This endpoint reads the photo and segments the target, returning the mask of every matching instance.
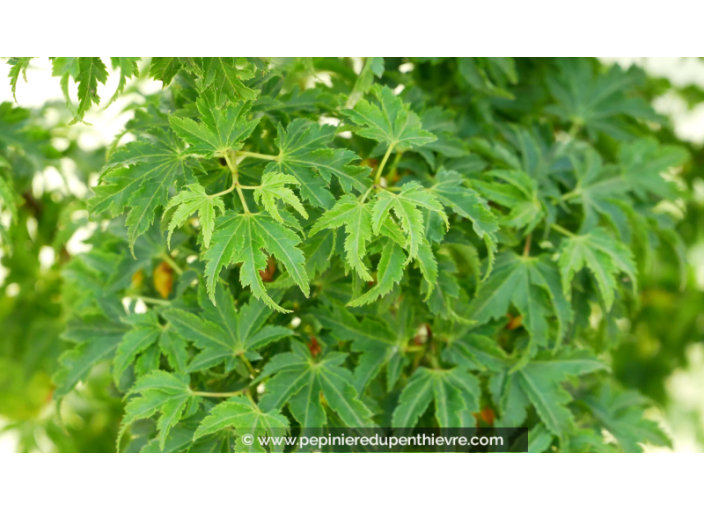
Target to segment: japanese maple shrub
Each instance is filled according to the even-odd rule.
[[[682,249],[665,206],[680,194],[672,169],[687,164],[688,151],[659,140],[665,120],[645,101],[644,76],[637,68],[607,67],[591,59],[432,58],[346,59],[154,58],[148,64],[135,58],[111,58],[109,65],[121,77],[113,99],[151,77],[163,83],[163,90],[133,103],[134,116],[111,148],[86,207],[97,227],[88,241],[94,248],[63,264],[63,302],[70,318],[63,338],[75,345],[62,355],[54,397],[61,401],[99,364],[109,364],[114,385],[127,402],[117,444],[120,451],[260,451],[266,448],[236,440],[245,433],[259,436],[296,427],[528,427],[530,451],[640,451],[639,443],[668,444],[666,436],[642,415],[648,401],[617,383],[609,369],[610,352],[617,346],[595,333],[600,322],[623,329],[639,306],[639,274],[649,269],[650,252],[660,245]],[[100,58],[56,58],[51,61],[75,123],[97,104],[110,70]],[[13,214],[12,167],[2,167],[0,190],[5,208]],[[31,60],[17,57],[9,62],[13,91]],[[77,83],[78,103],[70,95],[70,82]],[[616,441],[604,441],[604,428]]]

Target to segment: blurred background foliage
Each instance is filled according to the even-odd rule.
[[[61,273],[69,267],[73,255],[91,249],[82,243],[97,226],[89,222],[84,202],[116,140],[127,141],[119,136],[134,107],[158,95],[159,84],[143,78],[131,78],[122,96],[108,108],[87,113],[84,124],[70,125],[72,114],[61,99],[59,81],[37,63],[28,66],[29,85],[20,80],[16,93],[22,107],[16,106],[9,86],[0,89],[0,174],[20,195],[18,211],[11,216],[0,201],[0,231],[4,237],[0,266],[0,450],[92,452],[115,451],[114,441],[123,410],[119,392],[114,389],[107,365],[94,373],[57,407],[52,398],[54,388],[50,379],[67,344],[61,340],[68,311],[81,291],[64,282]],[[672,120],[655,133],[660,142],[687,147],[692,161],[672,177],[683,191],[682,198],[662,203],[678,221],[677,228],[683,240],[677,251],[665,245],[645,256],[640,279],[642,290],[639,312],[629,320],[591,314],[594,346],[617,345],[611,361],[616,376],[626,389],[636,389],[652,400],[651,415],[671,434],[675,451],[704,451],[704,199],[704,62],[693,59],[602,60],[594,65],[604,74],[613,65],[641,65],[630,70],[642,78],[640,86],[657,111]],[[550,88],[545,84],[519,80],[521,76],[536,76],[534,68],[549,65],[546,59],[515,59],[515,67],[501,69],[488,60],[468,59],[458,63],[468,86],[464,98],[476,124],[491,125],[496,110],[519,115],[523,104],[549,98]],[[413,70],[413,79],[433,81],[443,76],[432,67],[449,64],[429,59],[407,60],[387,58],[386,71],[403,84],[403,74]],[[136,277],[149,279],[158,290],[165,272],[159,268],[151,273],[140,272]],[[309,75],[316,61],[307,58],[300,64],[302,76]],[[471,137],[473,122],[460,127],[463,136]],[[326,58],[316,71],[321,76],[332,63]],[[361,60],[339,69],[361,69]],[[105,88],[112,92],[118,85],[110,80]],[[596,143],[609,144],[608,139],[600,136]],[[430,84],[441,92],[444,83]]]

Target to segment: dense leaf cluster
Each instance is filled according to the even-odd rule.
[[[139,59],[112,58],[109,65],[120,75],[117,97],[132,77],[161,79],[165,88],[137,107],[125,130],[134,138],[111,151],[86,206],[98,226],[89,241],[94,249],[67,262],[63,270],[65,307],[70,316],[64,338],[75,345],[62,356],[53,397],[63,399],[98,366],[108,361],[115,387],[127,400],[117,448],[132,451],[242,451],[259,446],[234,445],[241,434],[334,426],[529,427],[531,451],[639,451],[639,443],[668,444],[664,433],[641,416],[647,400],[622,389],[609,370],[611,345],[594,338],[595,323],[631,318],[640,307],[639,280],[657,246],[682,247],[664,204],[681,196],[672,170],[688,163],[688,150],[657,138],[668,122],[650,108],[639,69],[605,68],[593,60],[433,59],[365,59],[357,73],[350,59],[153,58],[141,71]],[[57,58],[52,61],[75,122],[98,101],[98,86],[105,83],[109,72],[100,58]],[[36,143],[22,126],[22,110],[5,103],[0,108],[0,142],[29,152]],[[10,178],[21,167],[2,157],[0,183],[3,208],[14,219],[19,202]],[[31,60],[10,59],[12,91]],[[69,79],[78,83],[78,104],[69,97]],[[604,442],[604,428],[617,441]]]

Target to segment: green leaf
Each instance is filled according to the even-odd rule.
[[[78,97],[79,101],[74,122],[82,120],[86,112],[90,109],[93,104],[99,105],[100,99],[97,92],[98,84],[105,84],[107,80],[108,74],[106,66],[99,57],[78,57],[78,73],[75,79],[78,84]]]
[[[605,364],[591,356],[588,352],[564,350],[554,355],[546,352],[541,353],[521,368],[513,372],[507,371],[494,378],[493,386],[498,387],[499,399],[502,420],[496,426],[519,426],[525,419],[525,408],[532,404],[548,430],[558,436],[562,442],[574,426],[573,415],[566,405],[572,401],[572,396],[563,388],[562,383],[572,376],[582,375],[607,368]]]
[[[528,453],[541,453],[548,449],[553,440],[553,436],[548,432],[546,428],[542,423],[537,423],[529,432]]]
[[[406,263],[418,257],[419,247],[427,242],[425,238],[425,227],[420,208],[437,213],[445,223],[446,227],[449,228],[449,221],[442,206],[435,196],[416,182],[409,182],[404,185],[398,194],[384,190],[376,196],[373,207],[372,222],[374,233],[378,234],[382,224],[388,217],[392,209],[399,220],[401,228],[407,237],[408,256]]]
[[[387,387],[390,392],[396,382],[396,378],[392,371],[392,367],[396,365],[404,366],[408,363],[404,355],[404,338],[401,332],[397,333],[387,321],[377,317],[366,317],[360,322],[348,311],[341,307],[335,306],[330,310],[321,307],[316,310],[316,317],[324,327],[330,330],[334,338],[341,342],[352,341],[351,349],[361,354],[354,375],[354,385],[358,392],[362,393],[371,380],[379,374],[383,367],[387,366]]]
[[[25,82],[27,82],[26,73],[30,62],[33,57],[13,57],[8,60],[8,63],[11,67],[8,76],[10,79],[10,83],[13,97],[17,102],[16,93],[16,88],[21,74]]]
[[[217,284],[215,290],[215,305],[207,297],[203,285],[199,287],[198,301],[202,311],[199,315],[174,308],[163,311],[163,316],[180,335],[192,341],[201,352],[192,359],[188,367],[189,372],[201,371],[218,365],[224,362],[226,371],[232,371],[239,359],[254,360],[260,358],[256,351],[274,342],[293,334],[291,329],[279,326],[265,325],[266,321],[272,314],[272,310],[262,301],[252,299],[237,311],[231,293],[221,284]]]
[[[343,353],[333,352],[318,360],[313,359],[305,346],[294,342],[290,353],[279,354],[273,357],[262,373],[262,377],[273,376],[266,384],[266,392],[258,404],[264,412],[279,410],[287,403],[293,416],[303,429],[323,427],[328,421],[321,400],[321,392],[330,409],[336,413],[346,426],[361,428],[374,427],[370,412],[358,397],[354,387],[352,374],[341,366],[347,356]]]
[[[536,345],[546,346],[549,335],[548,318],[553,314],[557,319],[556,344],[560,341],[565,333],[567,326],[572,320],[572,310],[560,291],[558,274],[553,262],[543,258],[518,257],[512,252],[500,254],[497,258],[496,265],[490,277],[480,288],[476,298],[470,303],[469,317],[481,325],[492,319],[500,319],[506,315],[512,303],[523,317],[522,325],[529,333]]]
[[[480,196],[476,191],[466,188],[463,184],[464,180],[461,175],[453,171],[441,170],[436,176],[436,183],[430,190],[438,199],[444,205],[460,216],[471,220],[475,231],[482,238],[487,234],[491,234],[498,230],[498,224],[485,199]]]
[[[607,310],[611,309],[618,284],[616,279],[619,274],[623,272],[629,277],[635,292],[637,288],[636,269],[632,254],[628,247],[616,240],[604,228],[597,228],[586,234],[569,237],[562,242],[559,264],[564,294],[567,298],[571,299],[571,283],[575,274],[584,267],[588,268],[593,275],[595,279]]]
[[[659,145],[657,141],[651,138],[644,138],[627,144],[622,144],[619,151],[619,162],[623,170],[623,178],[632,192],[641,200],[645,200],[649,193],[658,197],[672,199],[677,198],[679,194],[675,183],[663,177],[670,168],[681,166],[690,158],[689,152],[682,147],[670,145]]]
[[[232,264],[242,264],[239,275],[241,284],[250,288],[255,297],[264,301],[268,306],[282,313],[289,312],[273,301],[266,292],[262,279],[259,273],[267,268],[267,254],[271,255],[284,265],[289,275],[307,297],[309,293],[309,285],[303,252],[297,247],[302,241],[293,231],[266,216],[246,214],[238,214],[227,210],[224,215],[218,219],[211,245],[204,254],[206,265],[205,273],[208,285],[208,290],[211,300],[215,300],[215,287],[218,276],[222,268]]]
[[[580,232],[587,232],[598,226],[599,217],[603,218],[619,230],[622,235],[629,232],[627,217],[618,205],[620,200],[624,199],[628,190],[628,185],[615,167],[611,166],[604,166],[598,152],[594,150],[587,150],[581,158],[573,157],[572,162],[578,178],[576,189],[568,195],[567,201],[581,203],[584,215]]]
[[[174,374],[159,370],[155,370],[139,379],[131,389],[128,395],[140,394],[142,396],[131,398],[125,408],[125,416],[123,417],[118,445],[122,436],[126,432],[127,428],[137,420],[149,418],[158,412],[162,414],[157,422],[157,426],[160,450],[163,450],[171,428],[179,422],[187,408],[194,406],[199,398],[193,395],[189,387],[190,379],[188,375]]]
[[[373,280],[363,260],[366,253],[367,243],[372,239],[372,232],[371,213],[368,205],[361,202],[351,195],[343,195],[331,209],[323,214],[310,229],[309,236],[313,236],[324,229],[336,229],[344,225],[346,234],[345,245],[346,259],[349,264],[363,280],[368,281]]]
[[[155,130],[141,140],[129,143],[112,155],[101,176],[99,185],[94,188],[95,196],[88,201],[88,206],[92,213],[96,215],[107,212],[113,217],[122,213],[125,208],[131,208],[126,221],[130,243],[133,247],[137,237],[146,232],[154,220],[156,210],[160,207],[166,207],[169,197],[169,190],[172,186],[178,189],[187,184],[195,184],[194,171],[200,169],[200,164],[185,156],[183,144],[172,135],[164,131]]]
[[[113,366],[113,378],[118,386],[121,377],[126,368],[133,363],[138,355],[143,353],[153,345],[157,344],[162,352],[167,358],[172,368],[180,372],[184,371],[188,355],[184,338],[175,332],[160,324],[156,313],[151,310],[144,314],[133,314],[123,319],[124,322],[132,327],[124,336],[117,348]]]
[[[128,79],[134,77],[139,77],[139,71],[138,62],[142,59],[138,57],[110,57],[112,70],[120,69],[120,76],[117,88],[114,94],[106,106],[106,108],[114,102],[124,90]]]
[[[473,181],[473,184],[484,197],[507,208],[509,211],[501,220],[505,225],[530,232],[538,225],[545,215],[541,202],[538,196],[537,183],[527,173],[517,170],[494,170],[481,175],[493,180],[487,182],[483,181]],[[504,183],[497,182],[493,179],[504,181]]]
[[[64,353],[59,360],[61,367],[54,377],[57,387],[54,393],[55,398],[62,398],[75,388],[79,381],[84,381],[94,366],[100,362],[111,359],[114,355],[125,333],[129,330],[128,326],[118,321],[96,316],[70,322],[67,330],[62,338],[77,343],[76,347]]]
[[[56,57],[52,59],[52,76],[57,77],[61,77],[60,84],[64,99],[69,110],[75,117],[76,114],[76,110],[72,103],[69,92],[69,79],[77,80],[79,70],[78,63],[78,57]]]
[[[228,57],[209,57],[203,59],[202,69],[203,77],[203,85],[210,88],[213,91],[218,102],[222,103],[225,99],[235,102],[239,100],[252,101],[256,99],[258,91],[249,88],[242,82],[254,77],[253,69],[244,58]]]
[[[182,226],[194,213],[198,213],[199,221],[203,235],[203,243],[206,248],[209,246],[215,224],[216,208],[224,214],[225,208],[222,198],[208,195],[203,187],[199,184],[194,183],[188,186],[188,191],[182,191],[170,200],[164,211],[164,217],[170,209],[176,208],[168,227],[168,236],[167,243],[170,245],[171,236],[174,230]]]
[[[231,427],[235,429],[235,435],[238,439],[235,449],[236,452],[262,452],[266,451],[259,443],[259,437],[283,437],[289,429],[289,422],[277,409],[266,412],[261,411],[254,403],[243,397],[237,396],[219,404],[212,409],[207,417],[203,420],[193,436],[194,440],[206,435],[215,433],[221,430]],[[250,434],[253,440],[251,445],[247,445],[239,440],[243,434]],[[284,447],[271,444],[273,451],[282,452]]]
[[[479,400],[481,393],[478,379],[461,368],[454,368],[449,370],[431,369],[420,367],[413,374],[400,395],[398,404],[393,414],[392,425],[398,428],[412,428],[427,409],[431,402],[435,403],[435,418],[440,427],[472,427],[476,425],[471,413],[479,411]]]
[[[647,442],[657,446],[671,446],[671,441],[655,422],[643,418],[643,412],[649,402],[635,391],[628,391],[621,393],[614,393],[610,387],[605,384],[596,395],[587,395],[583,400],[599,423],[611,433],[620,444],[625,452],[632,453],[638,453],[643,451],[640,444]]]
[[[181,61],[183,58],[175,57],[152,57],[149,70],[149,76],[162,81],[164,86],[168,86],[171,82],[183,65]]]
[[[16,220],[18,212],[17,209],[17,202],[18,198],[9,178],[6,178],[0,173],[0,204],[4,210],[9,211],[12,219]]]
[[[657,115],[651,106],[641,97],[634,97],[625,93],[644,81],[644,72],[633,67],[626,71],[617,65],[613,65],[604,73],[595,73],[592,60],[564,58],[558,60],[558,75],[547,74],[548,87],[557,104],[547,106],[546,111],[566,122],[571,122],[586,126],[589,135],[594,139],[598,133],[603,133],[617,139],[629,138],[629,127],[625,117],[663,123],[663,117]]]
[[[210,158],[219,157],[225,157],[229,151],[235,151],[242,148],[244,140],[248,138],[259,122],[259,119],[249,121],[245,118],[252,104],[246,103],[227,104],[223,106],[216,98],[212,92],[208,91],[200,96],[196,103],[201,123],[188,118],[169,117],[169,123],[176,133],[190,146],[186,152]]]
[[[377,284],[364,294],[349,302],[347,306],[358,307],[375,301],[380,297],[384,296],[391,292],[396,284],[400,282],[403,276],[403,265],[405,254],[402,248],[394,242],[389,241],[385,244],[377,269]]]
[[[435,140],[436,138],[432,133],[422,130],[421,121],[417,114],[411,111],[409,104],[405,103],[386,86],[382,87],[376,85],[371,89],[378,101],[378,105],[370,103],[363,99],[359,100],[354,107],[354,109],[342,110],[353,122],[364,127],[354,133],[363,137],[375,140],[386,145],[392,145],[397,150],[405,150],[423,145]]]
[[[501,98],[514,99],[514,95],[506,89],[508,85],[517,83],[518,79],[513,58],[508,57],[463,57],[458,59],[458,70],[460,74],[471,87],[484,94]]]
[[[486,370],[490,372],[502,372],[508,365],[508,358],[506,354],[493,338],[477,334],[469,333],[466,325],[462,330],[454,326],[448,331],[442,331],[448,338],[448,347],[443,353],[443,359],[450,363],[462,366],[469,370]]]
[[[367,57],[363,67],[357,79],[345,105],[346,108],[353,108],[358,101],[372,88],[374,77],[381,78],[384,72],[385,67],[383,57]]]
[[[271,216],[280,223],[285,222],[279,213],[277,201],[280,200],[287,204],[291,205],[301,216],[308,219],[308,215],[299,199],[290,189],[285,187],[286,184],[299,185],[299,183],[295,177],[279,173],[268,173],[263,176],[260,187],[256,188],[254,192],[255,200],[262,205]]]
[[[334,197],[328,189],[332,176],[336,177],[345,192],[351,193],[353,189],[363,192],[372,184],[368,177],[371,170],[367,167],[351,166],[351,162],[360,158],[352,152],[344,149],[330,149],[327,145],[333,141],[336,129],[334,126],[317,124],[303,119],[296,119],[285,129],[279,124],[277,132],[276,144],[280,152],[276,160],[267,166],[267,172],[279,172],[290,175],[296,178],[301,187],[301,196],[313,206],[329,209],[334,205]]]

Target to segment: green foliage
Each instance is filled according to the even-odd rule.
[[[690,172],[691,152],[652,109],[641,70],[606,67],[592,59],[366,59],[357,75],[350,59],[111,58],[110,68],[121,77],[109,105],[139,80],[160,79],[164,89],[130,106],[135,115],[108,154],[81,152],[74,143],[61,152],[49,142],[98,105],[109,71],[101,58],[60,58],[51,61],[68,105],[62,116],[62,131],[52,132],[27,111],[4,102],[0,107],[0,196],[3,261],[22,293],[0,300],[0,322],[10,333],[0,351],[0,373],[27,397],[2,401],[0,413],[24,424],[37,422],[42,403],[51,392],[64,412],[72,398],[101,390],[123,398],[124,414],[119,427],[120,401],[102,394],[102,409],[111,417],[100,442],[125,451],[267,451],[256,441],[246,445],[242,436],[270,437],[326,427],[527,427],[530,451],[640,451],[640,443],[668,444],[668,438],[642,412],[651,403],[628,384],[623,341],[658,287],[652,267],[684,251],[671,212],[686,197],[678,171]],[[92,172],[102,172],[85,203],[72,196],[33,195],[32,183],[45,169],[73,159],[84,183]],[[69,254],[69,240],[81,227],[89,231],[90,251]],[[29,64],[29,58],[9,59],[12,92]],[[52,245],[58,254],[50,271],[39,269],[39,249]],[[38,308],[37,319],[11,319],[23,307]],[[78,104],[69,98],[69,80],[78,83]],[[30,216],[40,226],[32,236],[26,226]],[[34,347],[42,363],[30,364]],[[331,80],[312,80],[320,70]],[[604,441],[602,428],[618,443]]]

